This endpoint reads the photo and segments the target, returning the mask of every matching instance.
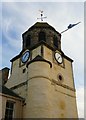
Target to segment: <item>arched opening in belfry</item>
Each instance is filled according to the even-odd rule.
[[[39,41],[46,41],[46,36],[45,32],[40,32],[39,35]]]
[[[26,48],[30,46],[31,44],[31,36],[29,34],[26,39]]]
[[[53,39],[54,41],[54,46],[58,48],[58,40],[57,36],[54,35]]]

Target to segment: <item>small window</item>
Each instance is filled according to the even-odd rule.
[[[46,41],[46,36],[45,32],[40,32],[39,35],[39,41]]]
[[[29,34],[26,38],[26,47],[29,47],[31,43],[31,36]]]
[[[58,48],[58,39],[55,35],[53,39],[54,39],[54,46]]]
[[[14,104],[12,101],[7,101],[6,105],[5,116],[5,120],[12,120],[13,116],[13,112]]]
[[[24,74],[26,70],[26,69],[24,67],[23,72]]]
[[[59,80],[62,80],[63,79],[61,75],[58,76]]]
[[[62,75],[60,73],[59,75],[58,73],[57,78],[60,83],[63,82],[64,79]]]

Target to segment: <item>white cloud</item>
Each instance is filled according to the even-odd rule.
[[[17,39],[19,38],[15,39],[15,35],[11,36],[10,33],[12,29],[11,28],[11,27],[13,23],[13,21],[8,19],[8,21],[5,21],[8,23],[3,22],[3,34],[6,39],[8,44],[16,49],[20,49],[21,43],[19,42],[21,41]],[[3,42],[4,44],[4,39],[2,37]],[[14,26],[14,25],[13,24],[13,26]]]
[[[84,89],[85,88],[81,87],[77,89],[76,94],[77,98],[77,102],[78,114],[79,118],[84,118]]]
[[[84,2],[84,0],[40,0],[42,1],[38,0],[2,0],[2,2]]]

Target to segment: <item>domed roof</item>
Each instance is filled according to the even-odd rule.
[[[31,30],[35,28],[48,28],[55,31],[56,32],[61,35],[58,31],[54,30],[56,29],[54,28],[46,22],[37,22],[27,30]]]

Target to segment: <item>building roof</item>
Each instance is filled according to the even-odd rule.
[[[37,22],[31,27],[30,28],[36,27],[40,27],[51,28],[55,30],[53,27],[46,22]]]
[[[35,28],[48,28],[54,31],[61,37],[61,33],[59,33],[59,32],[55,30],[55,28],[50,25],[46,22],[37,22],[27,30],[29,31]],[[24,35],[27,31],[23,33]]]
[[[50,67],[52,67],[52,63],[49,61],[45,60],[42,56],[38,55],[37,55],[34,59],[28,62],[26,66],[28,67],[29,64],[34,62],[41,61],[42,62],[46,62],[50,64]]]
[[[0,93],[1,93],[15,97],[17,97],[22,99],[24,99],[15,93],[10,89],[9,89],[5,86],[0,85]]]
[[[10,68],[6,67],[5,67],[0,70],[1,71],[5,69],[10,70]]]

